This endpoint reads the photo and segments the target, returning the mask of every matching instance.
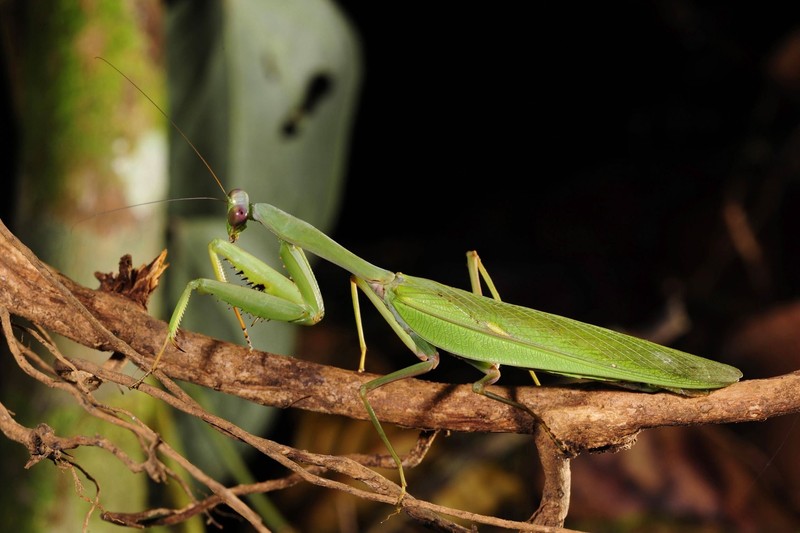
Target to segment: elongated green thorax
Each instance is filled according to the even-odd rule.
[[[270,204],[260,203],[250,205],[250,219],[260,222],[277,236],[281,240],[300,246],[305,250],[346,270],[358,278],[369,281],[379,281],[383,283],[388,283],[395,277],[394,273],[376,266],[362,259],[343,247],[332,239],[310,224],[291,215]]]

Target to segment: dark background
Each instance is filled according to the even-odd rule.
[[[341,2],[364,41],[365,77],[342,212],[335,236],[358,254],[385,267],[468,287],[464,251],[478,249],[506,300],[596,323],[637,329],[658,318],[668,296],[681,294],[696,328],[707,332],[693,347],[709,357],[717,357],[721,332],[763,308],[794,298],[798,289],[796,140],[799,64],[775,67],[776,59],[798,49],[786,43],[799,20],[790,12],[746,9],[722,3],[704,7],[684,2],[665,2],[489,9],[437,4],[390,12],[358,3]],[[730,233],[723,223],[723,205],[735,204],[745,213],[762,248],[763,262],[753,268],[732,252]]]

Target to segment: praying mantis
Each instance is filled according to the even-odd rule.
[[[485,374],[471,386],[475,393],[532,412],[525,406],[486,389],[500,378],[501,364],[585,379],[627,383],[651,390],[662,389],[684,394],[726,387],[743,377],[737,368],[604,328],[502,301],[487,271],[476,252],[467,252],[472,292],[456,288],[431,280],[382,269],[359,257],[310,224],[267,203],[251,203],[247,192],[236,188],[227,194],[227,229],[229,240],[213,239],[207,247],[216,279],[197,278],[187,284],[170,319],[167,337],[150,370],[155,369],[169,343],[174,342],[192,292],[213,295],[232,306],[246,335],[246,329],[240,311],[265,320],[276,320],[305,325],[314,325],[324,316],[323,298],[305,253],[311,253],[349,272],[361,354],[358,371],[364,371],[366,350],[357,291],[363,292],[405,345],[421,360],[417,363],[362,384],[358,393],[371,421],[398,468],[403,494],[407,485],[400,458],[387,437],[369,401],[368,393],[386,384],[427,373],[439,364],[439,348],[457,356]],[[276,236],[288,278],[234,243],[250,221],[259,223]],[[249,286],[228,283],[222,261],[232,264]],[[489,287],[492,298],[481,294],[481,279]]]
[[[193,292],[215,296],[233,308],[249,346],[251,345],[241,312],[263,319],[306,325],[318,324],[324,314],[323,298],[305,251],[349,271],[360,351],[359,372],[365,369],[366,346],[357,291],[363,292],[399,338],[416,355],[420,362],[363,383],[357,391],[370,419],[398,468],[402,495],[408,486],[400,460],[367,397],[371,391],[393,382],[425,374],[438,366],[440,348],[479,369],[485,375],[472,384],[473,392],[526,411],[543,423],[528,407],[486,389],[499,380],[501,364],[531,370],[540,370],[564,376],[630,385],[645,390],[666,390],[682,394],[717,389],[736,383],[743,375],[737,368],[605,328],[502,301],[489,274],[476,252],[467,252],[471,291],[457,289],[429,279],[388,271],[362,259],[307,222],[266,203],[252,203],[244,190],[234,189],[227,193],[227,239],[214,239],[207,245],[215,279],[199,278],[189,282],[178,300],[169,322],[167,335],[150,369],[137,384],[156,369],[169,343],[175,343],[180,324]],[[235,244],[250,222],[257,222],[273,233],[279,243],[279,253],[288,277]],[[208,163],[177,125],[131,80],[120,72],[167,118],[196,153],[224,194],[225,188]],[[222,261],[228,262],[249,286],[228,283]],[[492,297],[482,295],[482,281],[488,288]]]

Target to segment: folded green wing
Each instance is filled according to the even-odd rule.
[[[491,299],[425,279],[398,274],[397,284],[387,291],[386,302],[422,338],[441,349],[468,359],[541,370],[582,378],[623,381],[670,389],[711,389],[724,387],[739,380],[743,374],[736,368],[631,336],[571,319]]]

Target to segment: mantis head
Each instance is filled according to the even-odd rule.
[[[227,230],[231,244],[236,242],[240,233],[245,230],[249,216],[250,205],[249,200],[249,196],[243,189],[233,189],[228,193],[227,198],[228,205],[227,214]]]

